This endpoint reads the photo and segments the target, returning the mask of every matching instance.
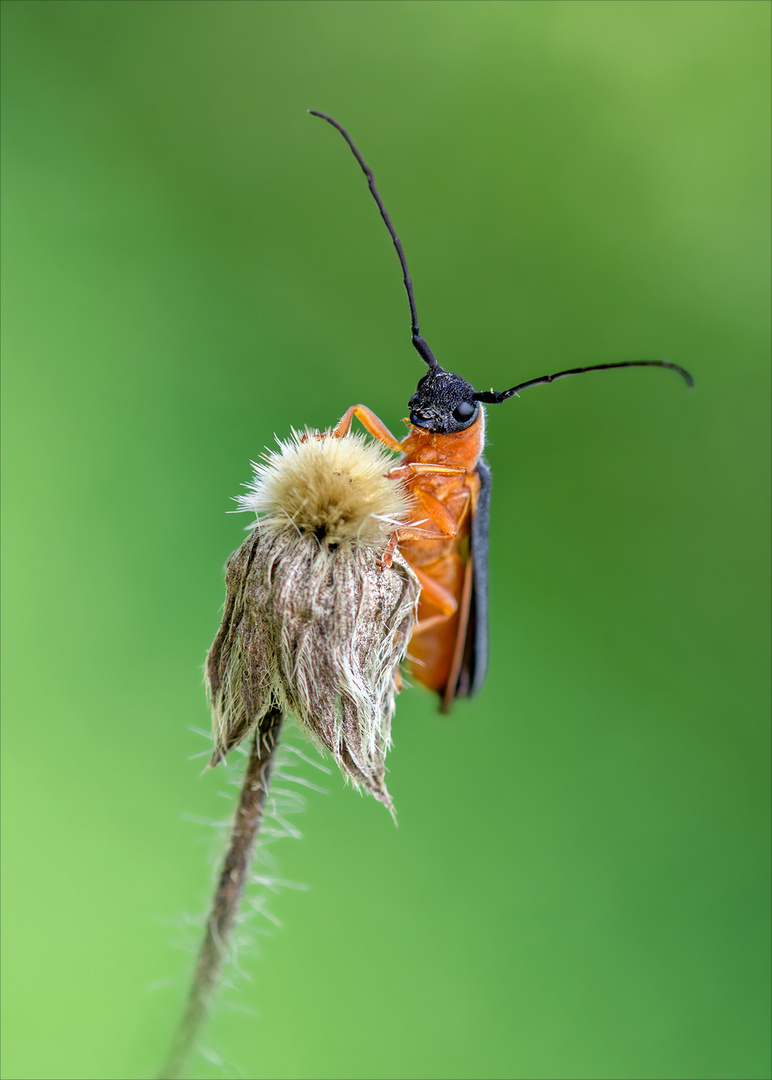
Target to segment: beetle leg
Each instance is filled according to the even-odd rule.
[[[453,593],[442,585],[434,578],[419,568],[413,567],[414,571],[421,585],[421,601],[427,601],[438,609],[439,614],[424,620],[418,624],[417,630],[421,628],[426,629],[429,624],[455,614],[458,608],[458,603]]]
[[[428,516],[438,527],[438,531],[409,525],[399,526],[396,531],[397,542],[431,539],[432,540],[455,538],[458,534],[458,523],[455,517],[441,501],[431,494],[420,489],[414,489],[411,493],[419,503]]]
[[[386,445],[389,449],[399,452],[401,448],[401,444],[392,434],[382,421],[366,405],[359,404],[349,407],[331,433],[333,437],[342,437],[349,433],[354,415],[356,416],[368,432],[376,439]]]
[[[432,629],[448,620],[449,616],[442,614],[435,614],[416,623],[413,628],[411,638],[415,638],[422,633]]]
[[[396,552],[398,545],[398,540],[397,531],[393,532],[383,553],[381,559],[381,566],[385,569],[390,568],[392,564],[394,553]]]
[[[435,474],[451,476],[458,475],[465,475],[468,471],[464,466],[443,465],[415,462],[411,462],[406,464],[393,466],[385,475],[390,479],[406,480],[411,479],[414,475]]]
[[[452,592],[439,583],[432,576],[417,568],[413,568],[422,587],[421,600],[426,601],[438,609],[437,614],[430,615],[422,619],[414,625],[412,636],[415,637],[444,623],[458,611],[458,603]]]
[[[427,529],[416,525],[400,525],[392,535],[381,559],[381,565],[386,568],[391,566],[394,552],[399,544],[406,541],[436,540],[452,539],[458,535],[458,521],[442,502],[434,496],[419,489],[414,489],[411,493],[425,511],[428,518],[438,526],[438,530]]]

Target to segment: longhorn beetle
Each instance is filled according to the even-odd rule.
[[[346,436],[355,416],[373,437],[403,456],[387,475],[401,480],[413,499],[418,519],[396,527],[383,561],[387,565],[396,546],[413,569],[421,585],[418,619],[408,650],[413,677],[440,695],[442,711],[447,711],[456,698],[473,696],[484,684],[488,658],[488,564],[491,473],[482,456],[486,420],[482,404],[498,404],[532,386],[591,371],[643,366],[673,369],[692,387],[693,379],[684,368],[664,360],[643,360],[600,364],[566,370],[526,381],[504,391],[476,391],[468,381],[442,368],[420,332],[412,284],[404,251],[374,182],[374,176],[346,130],[332,116],[313,110],[308,111],[337,128],[359,163],[399,257],[410,310],[412,343],[428,369],[408,403],[410,431],[400,442],[368,407],[359,403],[347,409],[331,435]]]

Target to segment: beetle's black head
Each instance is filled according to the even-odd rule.
[[[474,387],[464,379],[436,365],[432,367],[420,381],[414,394],[409,402],[410,422],[431,432],[445,434],[454,433],[468,428],[478,418],[480,407]]]

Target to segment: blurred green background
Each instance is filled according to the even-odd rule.
[[[662,371],[615,372],[560,382],[488,411],[493,479],[491,672],[484,694],[443,719],[420,687],[400,698],[389,782],[401,823],[330,775],[296,821],[305,838],[273,845],[277,874],[310,887],[271,898],[276,928],[241,955],[248,977],[206,1033],[212,1059],[197,1058],[192,1076],[276,1078],[747,1078],[768,1076],[768,777],[769,5],[756,2],[353,2],[39,3],[3,3],[4,449],[4,1077],[128,1078],[153,1076],[177,1020],[190,961],[174,941],[198,941],[181,923],[206,908],[214,834],[184,816],[227,817],[224,775],[199,776],[207,717],[199,665],[219,623],[224,563],[247,522],[226,514],[260,449],[294,425],[326,425],[363,400],[396,432],[422,368],[412,348],[397,261],[361,175],[339,136],[304,110],[328,110],[349,128],[371,166],[409,255],[423,330],[442,364],[487,389],[585,363],[667,356],[695,372],[696,392]]]

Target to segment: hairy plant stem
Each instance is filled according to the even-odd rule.
[[[279,710],[271,709],[261,722],[253,738],[248,763],[224,861],[215,892],[195,973],[184,1014],[159,1080],[180,1080],[209,1013],[223,963],[227,954],[231,932],[243,893],[250,867],[255,841],[263,819],[265,802],[276,748],[283,718]]]

